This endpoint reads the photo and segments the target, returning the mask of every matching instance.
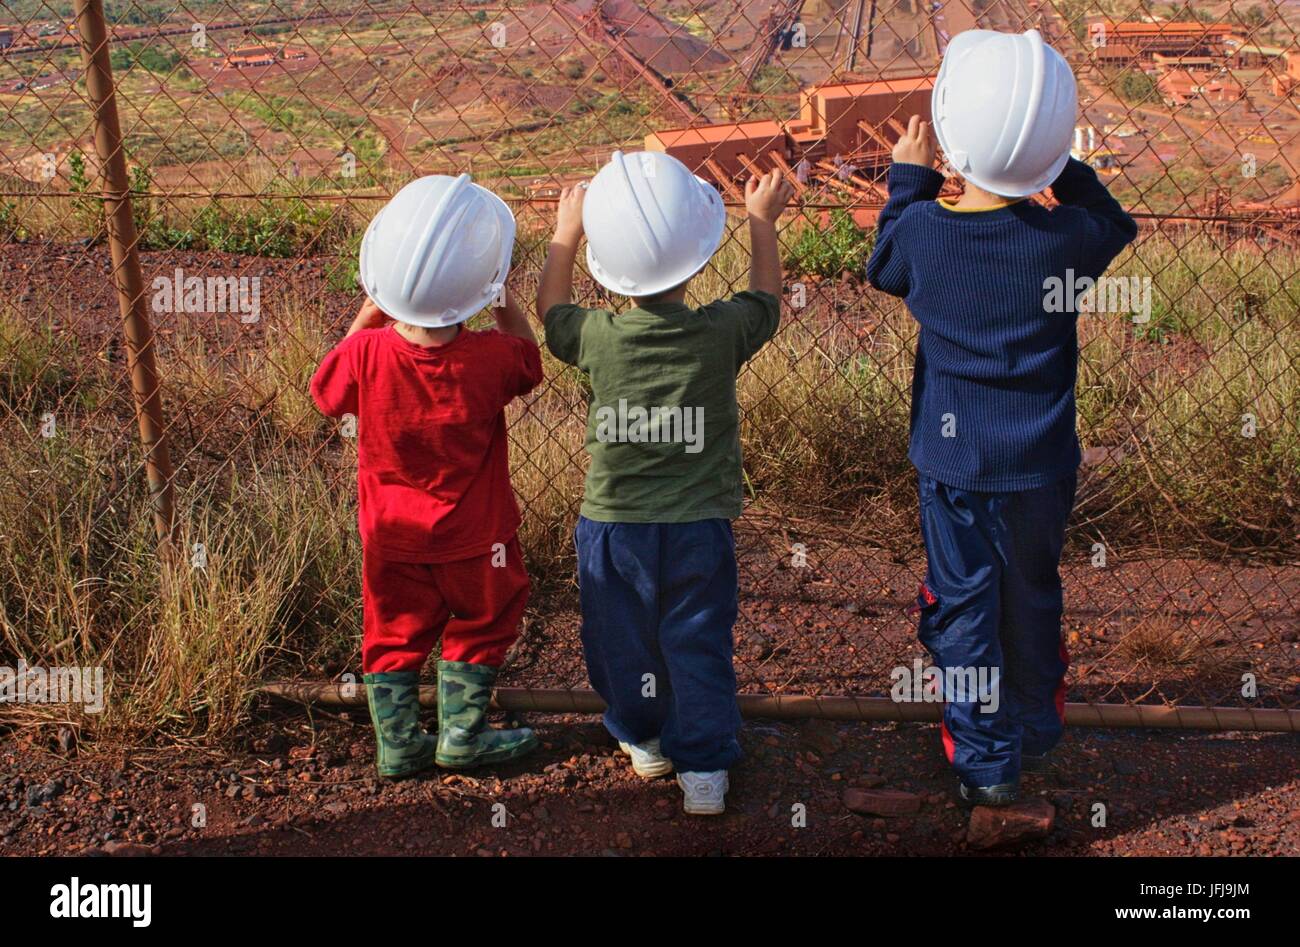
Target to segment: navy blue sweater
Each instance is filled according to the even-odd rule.
[[[889,199],[879,218],[876,245],[866,270],[873,287],[904,299],[920,327],[912,391],[910,459],[921,473],[956,488],[987,492],[1023,491],[1047,485],[1071,473],[1080,463],[1074,392],[1077,368],[1076,312],[1047,312],[1049,278],[1087,278],[1098,278],[1118,252],[1136,236],[1136,225],[1084,163],[1071,159],[1051,188],[1060,205],[1050,210],[1028,199],[990,210],[952,211],[936,201],[944,177],[922,165],[893,164],[888,175]]]

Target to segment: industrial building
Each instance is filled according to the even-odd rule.
[[[1300,89],[1300,50],[1292,50],[1287,53],[1285,59],[1285,72],[1280,75],[1274,75],[1272,83],[1272,90],[1273,94],[1280,97],[1292,94]]]
[[[288,45],[280,46],[258,46],[238,47],[227,54],[218,68],[248,68],[268,66],[280,61],[303,60],[307,58],[306,48]]]
[[[1234,26],[1226,23],[1207,24],[1189,21],[1119,22],[1107,19],[1089,20],[1088,28],[1095,58],[1103,64],[1128,65],[1134,62],[1151,63],[1156,55],[1175,58],[1192,57],[1209,57],[1221,62],[1228,54],[1227,40],[1233,34]]]
[[[1222,68],[1227,60],[1222,56],[1202,55],[1192,55],[1180,56],[1154,53],[1149,62],[1158,76],[1172,70],[1182,69],[1187,70],[1216,71]]]
[[[1230,66],[1234,68],[1258,68],[1267,67],[1275,63],[1284,63],[1288,50],[1284,47],[1273,45],[1260,44],[1242,36],[1233,36],[1228,38],[1227,45]]]
[[[1173,108],[1195,103],[1205,102],[1219,104],[1231,104],[1245,99],[1245,88],[1227,72],[1211,73],[1180,69],[1171,69],[1161,75],[1157,81],[1157,87],[1165,103]]]

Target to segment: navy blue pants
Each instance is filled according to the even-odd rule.
[[[960,490],[924,476],[919,477],[920,517],[928,563],[925,586],[921,591],[919,637],[945,675],[943,733],[945,750],[956,773],[969,786],[985,786],[1018,781],[1021,753],[1043,754],[1055,745],[1063,731],[1064,681],[1069,659],[1061,635],[1063,594],[1058,570],[1066,522],[1074,501],[1076,478],[1073,474],[1046,487],[1014,493],[988,493]],[[981,674],[995,683],[991,700],[988,693],[966,685]]]
[[[708,772],[730,768],[742,755],[737,738],[740,726],[733,658],[733,628],[737,615],[737,571],[732,527],[726,519],[656,524],[596,522],[580,516],[575,532],[582,613],[582,642],[591,685],[609,705],[603,722],[617,740],[637,744],[656,737],[678,771]]]

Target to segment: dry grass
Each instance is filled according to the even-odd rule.
[[[1117,647],[1117,654],[1135,666],[1145,665],[1163,672],[1186,669],[1196,665],[1204,652],[1203,642],[1191,635],[1183,622],[1168,611],[1162,611],[1147,616],[1129,628]]]
[[[585,467],[582,448],[585,423],[579,415],[556,408],[545,392],[525,413],[512,412],[511,449],[512,483],[524,514],[519,536],[535,590],[544,592],[571,584],[573,576],[573,552],[571,534],[581,500]]]
[[[253,409],[284,438],[305,443],[327,427],[309,395],[308,383],[321,359],[331,346],[323,302],[292,294],[272,301],[264,319],[264,341],[255,344],[238,337],[211,342],[194,323],[181,321],[163,356],[167,363],[167,390],[174,403],[171,409],[213,419],[236,406]]]
[[[740,379],[739,396],[744,412],[742,440],[752,495],[768,505],[808,515],[817,514],[836,520],[909,507],[914,474],[907,459],[907,402],[899,393],[907,391],[912,360],[906,334],[912,327],[900,321],[879,331],[868,346],[839,324],[816,334],[806,323],[791,323],[749,363]],[[890,536],[873,530],[862,539],[888,544]],[[871,517],[879,527],[893,522],[892,515]]]
[[[221,489],[193,487],[180,493],[179,540],[172,555],[157,556],[137,452],[131,444],[111,443],[83,428],[9,452],[8,457],[52,473],[23,498],[6,492],[0,510],[6,529],[0,540],[0,632],[6,654],[34,664],[103,667],[109,684],[109,706],[101,718],[81,722],[98,730],[222,736],[241,719],[250,698],[249,688],[268,665],[291,654],[298,668],[352,638],[357,622],[355,602],[359,548],[343,489],[313,466],[271,461],[237,473]]]

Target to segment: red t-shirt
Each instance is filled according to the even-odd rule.
[[[451,343],[435,347],[416,346],[390,326],[356,332],[326,355],[311,381],[311,395],[322,412],[335,418],[350,413],[357,417],[359,526],[363,544],[385,559],[424,563],[447,562],[485,554],[514,537],[521,519],[509,479],[505,405],[536,387],[543,377],[538,344],[493,330],[473,331],[463,328]]]

